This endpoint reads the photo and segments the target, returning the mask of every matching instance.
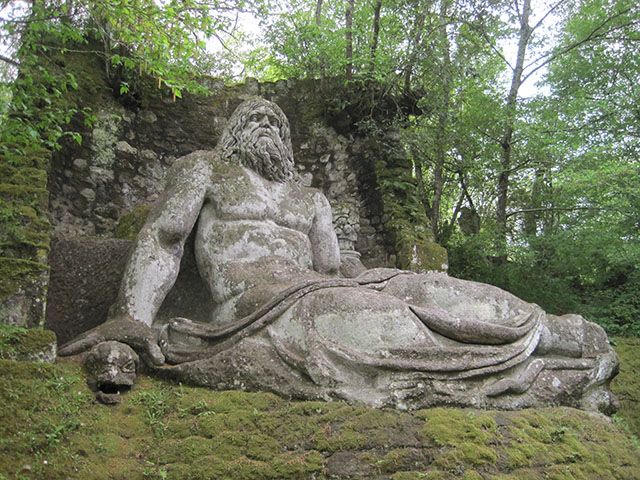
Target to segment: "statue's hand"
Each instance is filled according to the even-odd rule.
[[[62,356],[68,356],[78,354],[88,350],[99,343],[112,340],[127,344],[140,355],[147,364],[159,366],[163,364],[165,359],[158,343],[158,332],[154,329],[141,322],[134,320],[127,315],[119,315],[108,320],[104,323],[88,331],[81,334],[60,348],[58,353]]]
[[[206,351],[208,346],[206,342],[207,335],[207,329],[212,329],[210,326],[198,323],[182,317],[174,317],[161,330],[159,336],[159,344],[166,361],[171,364],[178,364],[195,360],[201,358]]]

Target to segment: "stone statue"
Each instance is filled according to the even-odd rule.
[[[115,404],[120,402],[122,393],[129,391],[134,384],[140,359],[133,349],[126,344],[114,341],[106,341],[96,344],[88,353],[84,362],[84,366],[87,372],[87,382],[99,402],[106,404]]]
[[[345,399],[378,407],[389,406],[406,409],[443,405],[510,409],[560,404],[612,413],[617,402],[607,387],[619,364],[602,328],[576,315],[552,316],[496,287],[452,278],[441,272],[416,273],[392,269],[365,270],[351,265],[340,274],[340,256],[329,203],[321,192],[301,185],[294,167],[288,120],[277,105],[255,97],[242,103],[235,111],[214,152],[197,151],[176,161],[169,183],[139,235],[124,275],[118,299],[107,322],[75,339],[61,350],[61,354],[75,354],[108,340],[126,343],[139,353],[155,374],[218,389],[266,390],[301,399]],[[163,325],[154,324],[158,310],[176,280],[185,241],[195,228],[195,255],[200,275],[209,288],[216,305],[207,324],[176,317]],[[354,278],[345,278],[345,272],[360,273]]]

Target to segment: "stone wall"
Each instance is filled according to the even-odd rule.
[[[343,254],[359,256],[367,267],[400,267],[418,270],[446,268],[446,252],[429,238],[428,219],[402,213],[417,210],[413,195],[398,197],[387,185],[384,169],[392,165],[394,179],[411,185],[412,167],[405,154],[396,131],[389,126],[368,133],[359,127],[360,118],[342,109],[341,84],[311,81],[285,81],[261,84],[253,80],[231,87],[211,79],[212,96],[187,96],[175,102],[164,91],[148,88],[136,108],[126,108],[110,95],[100,95],[95,105],[85,105],[92,109],[92,124],[83,130],[83,141],[80,145],[70,142],[52,156],[49,178],[49,213],[53,232],[52,270],[46,324],[65,339],[102,322],[113,299],[125,256],[130,244],[109,243],[112,238],[133,238],[143,222],[149,207],[163,189],[168,169],[181,156],[200,149],[214,149],[232,111],[247,97],[259,95],[279,104],[290,120],[293,149],[298,171],[304,183],[323,190],[332,205],[335,227]],[[105,256],[90,254],[96,250],[114,249],[113,257],[119,259],[108,268],[107,286],[92,288],[103,267]],[[166,314],[172,315],[171,305],[198,304],[202,299],[172,298]],[[425,244],[430,254],[423,256]],[[189,277],[185,284],[195,284]],[[71,260],[77,255],[82,261]]]
[[[238,104],[251,95],[259,95],[278,103],[290,120],[294,153],[298,170],[306,184],[322,189],[333,206],[334,222],[342,251],[358,250],[367,266],[395,266],[395,256],[392,243],[385,237],[381,198],[376,189],[373,165],[361,163],[367,151],[367,140],[351,135],[339,134],[326,117],[326,105],[319,101],[313,102],[315,85],[311,82],[282,82],[262,84],[251,80],[234,88],[212,83],[214,94],[208,97],[188,96],[176,102],[157,94],[150,96],[139,111],[127,110],[114,100],[95,111],[95,120],[91,129],[85,132],[82,146],[69,146],[54,156],[50,176],[50,211],[55,237],[101,236],[113,237],[120,218],[138,206],[153,202],[163,187],[167,170],[178,157],[196,150],[214,148],[229,117]]]

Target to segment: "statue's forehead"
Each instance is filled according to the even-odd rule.
[[[254,114],[258,113],[265,114],[276,115],[276,111],[270,106],[266,104],[262,104],[264,105],[259,105],[251,109],[248,113],[250,114]]]

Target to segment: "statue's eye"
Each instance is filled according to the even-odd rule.
[[[127,362],[122,368],[123,371],[128,372],[134,372],[135,370],[135,363],[132,359],[131,361]]]
[[[269,116],[269,120],[270,124],[278,128],[280,128],[280,122],[278,118],[274,116]]]
[[[258,122],[259,120],[259,115],[257,114],[252,114],[250,117],[250,121],[254,122]]]

